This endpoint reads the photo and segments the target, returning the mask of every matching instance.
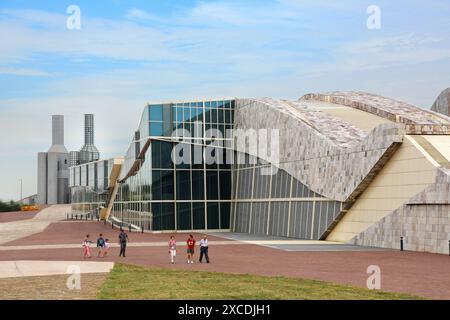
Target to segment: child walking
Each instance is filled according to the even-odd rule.
[[[103,251],[103,257],[106,257],[108,253],[110,246],[110,244],[109,239],[105,239]]]
[[[174,265],[176,254],[176,239],[175,241],[174,236],[171,236],[168,244],[169,246],[169,252],[172,265],[173,263]]]
[[[92,244],[92,240],[91,242],[89,234],[87,234],[85,240],[83,242],[83,254],[84,258],[91,258],[91,254],[90,245]]]

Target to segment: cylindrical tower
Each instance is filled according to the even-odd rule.
[[[94,115],[92,114],[85,114],[85,145],[93,145],[94,143]]]
[[[90,162],[99,160],[100,157],[98,149],[94,146],[94,114],[85,114],[85,126],[84,131],[85,143],[79,152],[78,155],[79,164],[82,164]]]

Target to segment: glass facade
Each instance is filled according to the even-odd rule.
[[[109,182],[108,178],[110,173],[109,168],[110,170],[109,160],[103,160],[75,166],[69,168],[69,185],[71,192],[70,196],[72,205],[72,211],[75,213],[86,213],[105,205],[108,192]]]
[[[248,155],[235,155],[245,159],[245,163],[233,165],[233,178],[235,182],[233,190],[233,206],[231,222],[234,231],[240,232],[306,239],[319,239],[342,210],[342,203],[328,199],[312,191],[303,184],[281,169],[276,170],[272,165],[266,164]],[[263,175],[261,170],[271,168],[273,175]]]
[[[139,127],[139,145],[135,138],[127,153],[121,175],[122,180],[113,206],[112,215],[121,221],[142,225],[141,220],[146,218],[145,227],[152,230],[214,230],[230,228],[231,193],[232,178],[230,165],[226,165],[224,145],[212,146],[211,141],[226,141],[226,129],[232,129],[235,101],[230,100],[186,102],[167,104],[153,104],[146,107]],[[183,159],[188,160],[178,164],[172,161],[172,155],[178,151]],[[221,161],[211,164],[205,160],[204,153],[216,158],[221,157]]]

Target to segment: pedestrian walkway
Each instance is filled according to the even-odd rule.
[[[0,223],[0,244],[2,244],[35,234],[44,231],[51,223],[65,219],[67,214],[70,210],[70,205],[54,205],[44,209],[31,219],[14,221],[2,223]]]
[[[262,235],[257,235],[245,233],[222,232],[210,233],[214,236],[236,241],[236,243],[251,244],[269,247],[275,249],[287,251],[312,251],[316,252],[323,251],[386,251],[387,249],[371,247],[367,247],[357,246],[339,242],[316,240],[302,240],[290,238],[278,237]]]
[[[81,248],[81,244],[54,244],[30,245],[16,245],[0,246],[0,251],[32,250],[57,249],[66,249]],[[127,247],[167,247],[167,241],[158,241],[156,242],[127,242]],[[209,241],[210,245],[218,246],[231,245],[243,245],[248,244],[243,242],[223,241]],[[115,243],[111,243],[111,248],[120,248],[119,244]],[[258,244],[257,242],[253,244]]]

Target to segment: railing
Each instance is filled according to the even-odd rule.
[[[117,226],[123,226],[134,229],[139,230],[152,230],[153,216],[151,212],[146,212],[131,210],[127,210],[129,209],[119,212],[112,212],[109,220]]]
[[[91,221],[95,220],[99,221],[100,219],[100,209],[102,208],[97,208],[88,212],[84,212],[75,210],[72,210],[71,213],[67,213],[66,216],[67,220],[80,220]]]

